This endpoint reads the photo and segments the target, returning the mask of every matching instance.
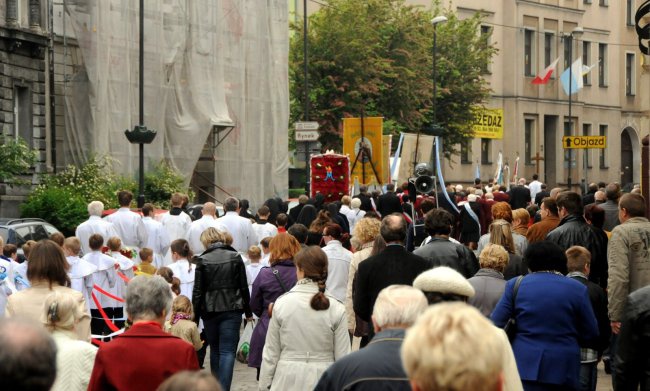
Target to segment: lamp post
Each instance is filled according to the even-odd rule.
[[[125,134],[129,142],[133,144],[139,144],[139,194],[137,200],[137,204],[138,208],[142,208],[145,202],[144,189],[144,144],[150,144],[154,139],[156,135],[156,131],[152,129],[148,129],[144,124],[144,0],[140,0],[139,7],[139,27],[140,31],[139,42],[139,124],[134,127],[133,130],[125,130]]]
[[[437,71],[436,67],[437,61],[437,25],[446,22],[448,19],[444,16],[436,16],[430,21],[433,26],[433,37],[432,60],[432,77],[433,87],[432,110],[431,133],[435,136],[440,136],[440,130],[437,124],[436,114],[437,90]],[[438,177],[437,176],[436,154],[437,142],[439,139],[435,139],[432,145],[431,162],[431,166],[434,178]],[[436,208],[437,206],[437,201],[438,197],[436,195]]]
[[[304,95],[303,121],[309,121],[309,111],[310,103],[309,105],[308,64],[308,23],[307,4],[307,0],[303,0],[303,54],[304,88]],[[310,167],[309,163],[310,145],[308,141],[305,145],[305,190],[306,194],[310,195]]]
[[[569,40],[569,108],[569,136],[571,136],[573,132],[572,109],[572,99],[573,89],[572,84],[573,80],[573,71],[572,67],[573,63],[573,40],[574,36],[578,36],[582,34],[584,30],[580,27],[575,27],[572,31],[567,37]],[[568,149],[568,176],[567,183],[569,191],[571,191],[572,185],[572,149]]]

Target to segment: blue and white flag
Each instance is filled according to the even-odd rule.
[[[576,93],[583,88],[583,67],[582,58],[580,57],[572,64],[570,68],[566,69],[562,74],[560,78],[564,91],[567,95],[571,95]]]
[[[481,178],[480,167],[478,162],[476,163],[475,178],[481,179],[479,178]]]
[[[497,184],[502,184],[503,178],[503,171],[502,173],[503,167],[503,163],[502,154],[503,153],[499,152],[497,162],[497,169],[494,178],[494,183]]]

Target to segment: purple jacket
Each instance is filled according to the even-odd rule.
[[[252,312],[260,318],[253,331],[251,338],[248,362],[248,367],[261,368],[262,355],[270,319],[268,313],[268,308],[269,304],[275,302],[279,296],[286,293],[273,273],[273,269],[278,270],[277,276],[283,283],[287,291],[291,289],[296,283],[297,278],[295,265],[292,260],[285,260],[278,263],[272,267],[265,267],[261,269],[257,277],[253,283],[250,304]]]

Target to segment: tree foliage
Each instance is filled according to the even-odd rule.
[[[308,40],[310,118],[321,123],[321,142],[325,148],[341,150],[341,118],[357,116],[384,116],[385,133],[418,132],[430,133],[432,111],[432,63],[433,27],[430,22],[433,15],[444,14],[449,21],[437,26],[437,79],[438,91],[436,112],[437,122],[443,129],[445,152],[448,156],[454,152],[454,145],[471,136],[472,107],[482,105],[490,95],[489,85],[481,76],[482,70],[497,50],[488,44],[488,37],[479,35],[481,15],[460,21],[452,9],[443,9],[435,2],[432,12],[419,7],[405,5],[405,0],[329,0],[325,6],[309,18]],[[291,115],[292,121],[301,120],[303,115],[303,37],[302,24],[292,25],[296,32],[290,43]]]
[[[37,153],[28,146],[24,139],[17,137],[17,138],[0,135],[0,163],[0,182],[4,182],[10,184],[21,184],[24,182],[18,179],[19,176],[28,172],[30,168],[36,163],[37,157]]]

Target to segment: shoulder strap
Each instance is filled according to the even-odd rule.
[[[513,289],[513,299],[512,297],[513,310],[514,312],[514,308],[515,302],[519,287],[524,276],[522,275],[518,277],[515,283],[515,285]]]
[[[272,272],[275,277],[280,285],[284,293],[285,293],[288,291],[285,285],[281,279],[279,275],[279,271],[275,268],[271,267]]]

